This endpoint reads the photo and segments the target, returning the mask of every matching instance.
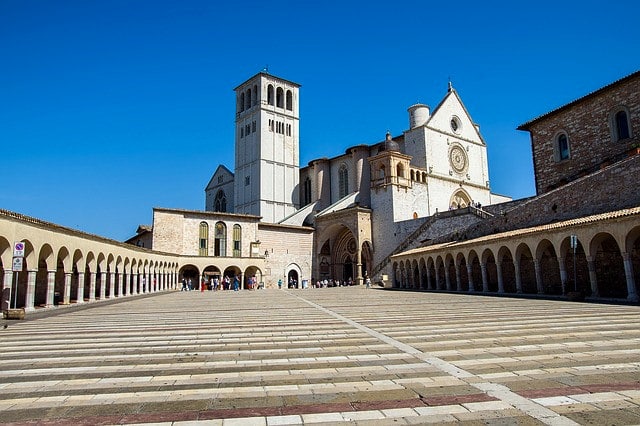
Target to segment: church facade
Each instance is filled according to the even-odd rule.
[[[217,168],[205,189],[205,211],[258,217],[263,224],[282,225],[279,239],[282,245],[309,244],[299,233],[288,235],[298,227],[313,230],[307,264],[309,269],[299,268],[299,274],[310,280],[330,279],[361,284],[367,275],[382,281],[390,272],[384,263],[399,245],[419,242],[420,228],[438,213],[505,202],[510,198],[491,193],[485,142],[457,92],[451,85],[442,101],[432,110],[427,105],[417,104],[408,109],[409,129],[394,137],[389,133],[382,141],[348,147],[339,157],[314,159],[302,168],[299,164],[299,91],[300,85],[262,71],[236,87],[235,154],[234,172],[222,165]],[[282,277],[290,277],[290,271],[266,267],[275,273],[264,275],[268,287]],[[278,253],[273,247],[266,247],[258,231],[253,241],[262,243],[255,253]],[[284,264],[276,255],[270,255],[265,262]]]

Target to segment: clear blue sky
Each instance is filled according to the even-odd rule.
[[[420,1],[249,1],[237,2],[173,0],[0,0],[0,181],[0,207],[121,241],[133,235],[138,224],[151,224],[153,207],[204,209],[204,188],[220,162],[233,170],[235,97],[232,89],[268,65],[270,73],[301,84],[301,167],[314,158],[339,155],[351,145],[381,141],[387,129],[397,136],[408,127],[407,107],[419,101],[435,107],[445,94],[449,77],[479,127],[488,146],[492,191],[518,198],[535,194],[529,137],[516,126],[639,69],[640,33],[637,29],[640,1],[481,1],[436,2]]]

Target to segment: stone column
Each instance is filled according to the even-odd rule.
[[[598,285],[597,278],[595,260],[591,257],[587,257],[587,261],[590,283],[592,292],[591,297],[600,297],[598,289]]]
[[[484,263],[480,263],[482,278],[483,283],[482,284],[483,289],[482,291],[486,294],[489,290],[487,273],[486,264]]]
[[[72,273],[70,272],[65,272],[64,277],[64,292],[63,299],[62,303],[66,305],[66,304],[70,304],[70,295],[71,289]]]
[[[566,294],[567,290],[567,280],[568,278],[566,269],[565,264],[565,259],[559,256],[558,260],[562,289],[562,294]]]
[[[121,271],[118,275],[118,290],[117,295],[118,297],[122,297],[123,296],[124,278],[124,273],[122,272]]]
[[[460,292],[461,290],[462,292],[462,287],[460,269],[460,265],[459,263],[455,263],[456,281],[456,291]]]
[[[358,241],[358,247],[356,253],[356,284],[360,286],[363,285],[363,281],[364,281],[362,274],[362,254],[361,245]]]
[[[475,292],[475,288],[473,280],[473,276],[472,271],[473,271],[473,267],[472,263],[468,263],[466,264],[467,270],[468,280],[469,286],[468,291],[471,292]]]
[[[533,260],[534,265],[536,284],[538,294],[544,294],[543,278],[542,277],[541,271],[540,262],[537,258]]]
[[[110,299],[115,298],[116,277],[116,276],[115,272],[110,272],[109,289],[109,296],[108,296]]]
[[[84,295],[85,277],[85,273],[83,272],[78,272],[78,277],[77,298],[77,303],[84,303]]]
[[[449,269],[446,265],[444,268],[445,280],[446,288],[448,291],[451,290],[451,283]]]
[[[435,272],[436,289],[441,291],[442,287],[442,286],[440,278],[440,272],[438,267],[436,267],[434,268]]]
[[[25,302],[25,312],[30,312],[35,311],[35,305],[34,307],[35,297],[36,277],[37,271],[33,270],[27,271],[27,284]]]
[[[515,278],[516,282],[516,290],[518,294],[522,294],[523,293],[521,276],[520,269],[520,262],[518,261],[514,261]]]
[[[138,294],[138,288],[139,274],[134,274],[136,273],[132,274],[133,283],[132,294],[134,295]]]
[[[104,300],[106,297],[107,274],[107,273],[108,272],[101,272],[100,275],[100,294],[99,296],[100,300]]]
[[[5,269],[3,279],[3,286],[2,297],[0,305],[0,310],[5,310],[11,308],[11,303],[14,297],[13,290],[13,281],[14,271]]]
[[[55,277],[56,271],[47,271],[47,287],[45,307],[50,307],[54,306],[55,281]]]
[[[638,302],[639,299],[636,290],[636,285],[634,275],[632,260],[630,254],[626,252],[622,253],[624,265],[628,296],[627,295],[627,300],[634,302]]]
[[[130,296],[131,292],[132,280],[132,275],[131,273],[127,274],[126,272],[123,272],[124,280],[124,295],[126,296]]]
[[[433,284],[431,278],[430,270],[428,267],[426,270],[427,288],[427,289],[432,290],[433,288]]]
[[[501,293],[505,293],[503,278],[502,267],[502,263],[501,261],[496,263],[497,269],[498,288],[498,292]]]
[[[95,296],[96,288],[96,283],[97,273],[95,272],[89,272],[90,278],[90,285],[89,292],[90,294],[88,296],[89,302],[92,302],[96,300]]]

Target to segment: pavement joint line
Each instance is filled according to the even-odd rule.
[[[496,383],[486,382],[475,383],[464,379],[476,378],[477,376],[437,357],[425,353],[414,347],[383,334],[301,296],[287,291],[286,293],[335,318],[396,348],[421,360],[444,372],[462,380],[479,390],[508,404],[547,425],[559,426],[580,425],[572,420],[557,413],[530,399],[520,396],[505,386]]]

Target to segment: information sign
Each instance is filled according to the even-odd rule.
[[[13,260],[12,267],[12,271],[15,272],[21,272],[23,269],[23,257],[14,257]]]

